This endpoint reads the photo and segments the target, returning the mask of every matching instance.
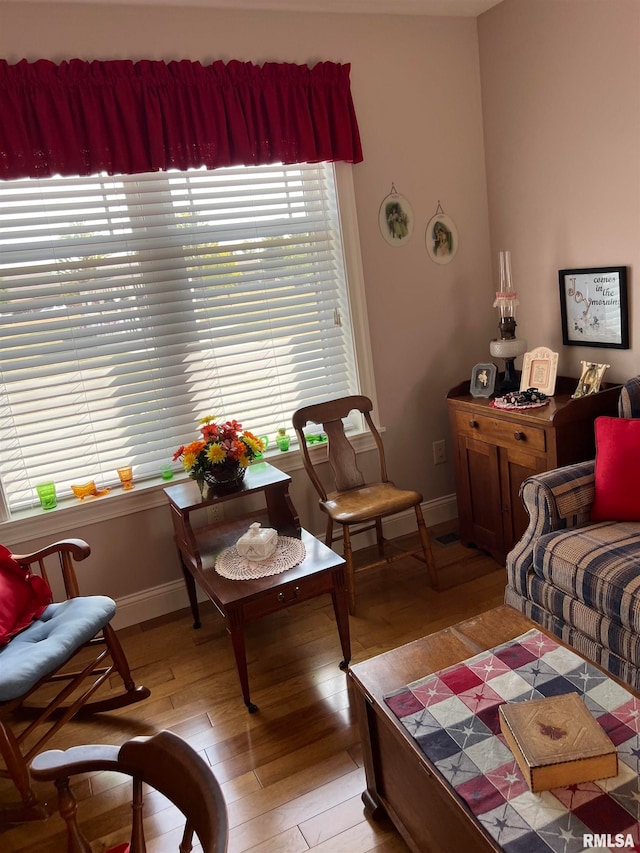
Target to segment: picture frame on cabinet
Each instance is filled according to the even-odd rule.
[[[491,397],[494,392],[497,375],[497,366],[493,363],[478,363],[473,367],[470,383],[470,392],[473,397]]]
[[[573,400],[579,398],[593,394],[598,393],[600,389],[605,371],[611,366],[609,364],[581,361],[581,375],[575,391],[572,395]]]
[[[547,396],[553,396],[556,382],[558,361],[558,354],[545,347],[539,347],[523,354],[523,365],[521,374],[520,391],[524,391],[534,387]]]
[[[624,349],[629,349],[629,334],[627,284],[627,266],[559,270],[560,301],[563,343],[569,345]]]

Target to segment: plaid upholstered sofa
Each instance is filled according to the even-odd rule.
[[[640,691],[640,521],[609,521],[591,522],[590,513],[595,493],[594,460],[564,467],[530,477],[522,483],[520,494],[530,517],[529,527],[506,559],[507,581],[505,601],[634,688]],[[640,417],[640,376],[623,385],[618,413],[623,417]]]

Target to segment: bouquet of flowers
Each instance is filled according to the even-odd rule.
[[[229,475],[235,473],[241,477],[249,463],[264,450],[263,442],[251,432],[242,429],[242,425],[234,419],[219,423],[212,415],[199,420],[200,426],[201,438],[178,448],[173,457],[174,462],[179,459],[190,477],[199,481],[210,479],[230,479]]]

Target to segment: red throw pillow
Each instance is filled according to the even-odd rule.
[[[590,515],[592,521],[640,521],[640,419],[617,418],[601,416],[596,419],[594,424],[596,449],[595,466],[595,496]]]
[[[52,600],[51,590],[44,580],[18,564],[13,558],[10,551],[4,546],[0,545],[0,647],[5,646],[13,636],[26,627],[35,619],[39,617]]]

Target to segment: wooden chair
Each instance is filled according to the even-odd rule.
[[[78,539],[69,539],[54,543],[32,554],[12,556],[24,569],[39,575],[51,586],[51,580],[56,583],[62,600],[49,604],[39,618],[14,636],[0,651],[0,751],[5,767],[0,769],[0,777],[12,779],[22,799],[22,805],[6,804],[0,807],[0,819],[7,822],[46,818],[48,814],[31,787],[28,765],[33,758],[64,725],[78,714],[112,710],[147,698],[151,694],[148,689],[134,684],[126,657],[110,621],[115,613],[115,602],[106,596],[81,596],[73,563],[84,560],[90,553],[88,543]],[[109,681],[113,675],[119,676],[120,688],[110,689]],[[51,570],[56,567],[59,572],[56,578]],[[93,696],[104,685],[100,696]],[[68,667],[71,660],[76,669]]]
[[[351,536],[375,528],[379,559],[361,568],[368,568],[410,556],[417,556],[425,561],[431,585],[437,590],[437,577],[429,536],[421,510],[422,495],[418,492],[399,489],[388,479],[383,444],[371,417],[372,401],[364,396],[350,396],[304,407],[294,413],[292,422],[300,443],[305,469],[320,497],[320,508],[328,515],[325,542],[330,547],[338,538],[343,538],[350,612],[355,613],[354,567]],[[354,409],[360,412],[375,440],[379,457],[380,481],[367,484],[357,464],[356,452],[345,434],[343,421]],[[387,557],[381,519],[410,509],[414,509],[421,544],[419,548]],[[303,430],[308,423],[321,424],[328,439],[328,460],[333,474],[335,490],[330,492],[326,490],[312,460]],[[334,524],[340,525],[341,532],[334,536]],[[318,463],[327,460],[318,458],[314,452]]]
[[[128,740],[120,747],[108,745],[86,745],[73,747],[64,751],[51,750],[36,756],[31,765],[31,774],[36,781],[54,782],[58,790],[59,811],[67,827],[67,853],[91,853],[92,848],[78,827],[77,818],[78,805],[71,790],[70,777],[80,774],[106,770],[118,772],[132,777],[132,822],[129,848],[124,844],[112,849],[113,853],[126,850],[130,853],[145,853],[145,842],[143,802],[143,783],[165,795],[187,818],[179,853],[190,853],[195,832],[204,853],[222,853],[227,850],[228,822],[226,808],[220,786],[210,767],[196,751],[178,736],[168,731],[162,731],[150,737],[139,737]]]

